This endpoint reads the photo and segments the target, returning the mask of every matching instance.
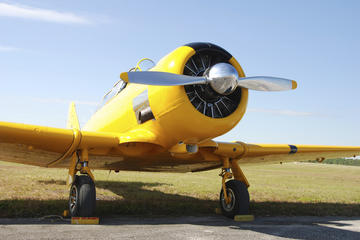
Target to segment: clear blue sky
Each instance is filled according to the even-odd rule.
[[[298,89],[294,91],[268,93],[251,91],[247,113],[237,127],[219,139],[228,141],[237,140],[259,143],[284,143],[350,145],[360,145],[360,102],[358,93],[360,88],[360,1],[204,1],[64,1],[48,1],[30,0],[26,1],[0,1],[0,121],[20,122],[59,127],[65,127],[69,100],[77,100],[81,123],[84,124],[96,108],[95,104],[118,78],[120,73],[134,66],[139,58],[148,57],[156,61],[180,45],[196,41],[207,41],[220,45],[237,58],[248,76],[265,75],[284,77],[298,80]]]

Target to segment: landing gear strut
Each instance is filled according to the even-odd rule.
[[[96,193],[94,181],[94,178],[88,166],[88,153],[86,149],[81,151],[81,156],[78,152],[74,153],[71,161],[71,165],[69,169],[69,179],[68,183],[71,184],[69,198],[69,211],[71,216],[76,217],[90,217],[94,215],[96,204]],[[81,175],[76,175],[77,171],[81,173]]]
[[[235,215],[245,215],[249,214],[249,201],[250,201],[248,189],[247,189],[249,185],[244,175],[236,162],[230,162],[229,159],[224,159],[224,165],[222,171],[220,175],[222,178],[222,188],[220,192],[220,204],[221,210],[223,215],[230,218],[234,218]],[[230,166],[235,178],[226,182],[225,181],[232,178],[232,174],[230,170]]]
[[[223,215],[230,218],[234,218],[235,215],[245,215],[249,214],[249,194],[246,186],[243,182],[236,180],[231,180],[227,182],[226,183],[226,190],[227,196],[229,199],[228,203],[225,199],[223,190],[221,190],[220,195],[220,204]]]

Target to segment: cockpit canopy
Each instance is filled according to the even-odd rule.
[[[99,106],[98,110],[99,109],[112,99],[114,97],[117,95],[126,87],[127,83],[120,79],[113,85],[112,89],[105,94],[100,105]],[[129,72],[134,71],[148,71],[155,66],[155,62],[152,60],[148,58],[142,58],[136,65],[136,66],[130,69]]]

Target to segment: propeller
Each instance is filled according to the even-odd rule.
[[[209,84],[217,93],[225,95],[231,94],[238,86],[259,91],[283,91],[297,88],[297,83],[293,80],[282,78],[265,76],[243,77],[239,77],[237,71],[231,64],[225,63],[218,63],[205,71],[204,76],[192,76],[182,75],[165,72],[148,71],[130,72],[125,72],[121,73],[120,78],[126,82],[140,84],[166,86],[193,85],[196,84]]]

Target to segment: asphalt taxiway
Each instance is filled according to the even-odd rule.
[[[356,240],[360,239],[360,217],[259,217],[251,222],[236,222],[221,216],[211,216],[207,217],[165,217],[143,218],[135,217],[107,218],[101,219],[99,225],[71,225],[69,220],[53,219],[38,219],[34,218],[28,219],[0,219],[0,239],[112,239],[226,239],[301,239],[305,240],[316,239],[339,239]]]

